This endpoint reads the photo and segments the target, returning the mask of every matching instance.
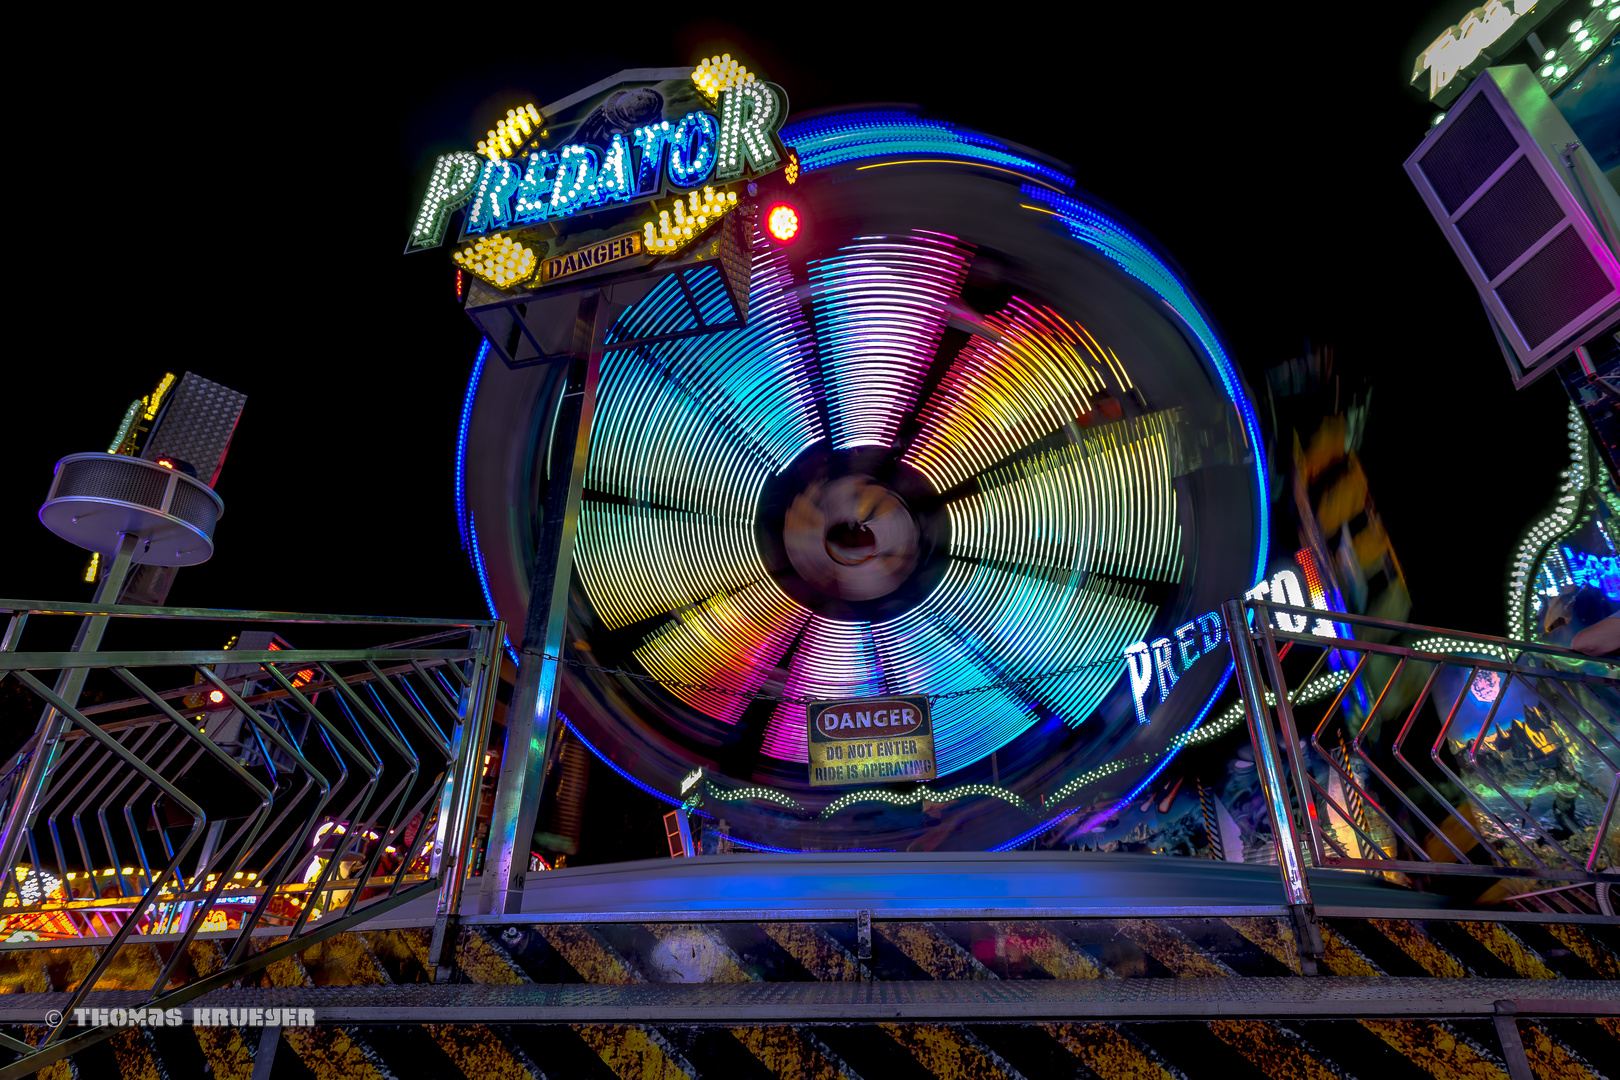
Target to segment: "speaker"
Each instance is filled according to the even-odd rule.
[[[1620,322],[1620,199],[1528,67],[1488,68],[1465,92],[1406,162],[1404,167],[1474,283],[1492,321],[1517,388],[1547,372],[1583,342]]]

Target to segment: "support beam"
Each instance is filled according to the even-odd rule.
[[[26,830],[32,826],[38,802],[60,757],[61,737],[70,722],[56,708],[46,705],[33,738],[33,751],[6,810],[3,831],[0,835],[0,885],[13,873]],[[119,533],[119,545],[106,574],[99,583],[90,606],[97,607],[116,601],[129,574],[135,553],[144,547],[140,538],[131,533]],[[71,652],[93,652],[98,648],[110,617],[106,615],[86,615],[72,645]],[[66,668],[58,677],[54,691],[70,707],[75,707],[89,672],[89,668]]]
[[[596,391],[607,332],[623,308],[595,290],[582,295],[576,319],[571,366],[551,443],[544,515],[538,540],[525,624],[520,644],[517,682],[508,711],[506,733],[478,908],[480,914],[519,913],[543,784],[548,741],[553,735],[574,546],[593,421]]]

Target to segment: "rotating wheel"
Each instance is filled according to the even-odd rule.
[[[601,370],[574,557],[563,712],[600,755],[669,801],[694,766],[707,772],[705,809],[744,844],[773,849],[986,848],[1015,842],[1053,817],[1122,799],[1159,769],[1226,680],[1225,655],[1160,670],[1143,697],[1121,657],[1131,643],[1165,637],[1249,586],[1263,568],[1267,529],[1258,425],[1220,340],[1166,257],[1115,215],[1078,194],[1053,164],[968,132],[894,113],[850,111],[792,125],[782,134],[801,156],[802,179],[774,193],[795,209],[799,233],[783,245],[758,221],[746,328],[617,349],[614,342],[678,331],[670,277],[617,320]],[[511,625],[522,626],[549,418],[561,391],[554,373],[493,367],[476,374],[464,426],[465,525],[494,607]],[[807,780],[805,698],[932,695],[938,780],[812,788]]]

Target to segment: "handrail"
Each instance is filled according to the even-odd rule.
[[[0,646],[0,680],[14,679],[42,703],[41,723],[0,774],[0,900],[0,925],[52,927],[51,933],[111,939],[67,1006],[80,1002],[124,943],[153,936],[178,942],[146,1000],[158,1000],[192,938],[204,928],[236,930],[222,974],[262,964],[246,947],[256,928],[281,924],[292,944],[321,939],[433,887],[440,893],[433,965],[441,969],[455,948],[453,925],[474,838],[483,752],[493,718],[505,625],[497,620],[465,620],[39,601],[5,599],[0,614],[10,614]],[[329,643],[313,648],[99,649],[100,630],[110,621],[154,619],[205,626],[227,621],[236,627],[325,626],[363,634],[387,625],[418,629],[405,640],[358,647]],[[93,628],[74,649],[28,650],[23,641],[48,616],[78,617]],[[85,678],[112,675],[135,695],[78,705]],[[140,674],[191,670],[195,683],[156,690]],[[67,1039],[47,1031],[29,1060],[54,1061]],[[63,822],[78,849],[71,863],[63,844]],[[104,878],[93,873],[99,856],[114,867]],[[186,705],[197,693],[216,696],[206,706]],[[94,838],[80,821],[95,821]]]
[[[1294,830],[1303,835],[1302,851],[1318,866],[1400,875],[1420,885],[1434,876],[1495,878],[1520,903],[1547,914],[1588,912],[1601,908],[1593,888],[1618,861],[1620,842],[1610,837],[1620,790],[1620,657],[1593,657],[1554,645],[1253,599],[1242,602],[1228,620],[1234,653],[1258,651],[1271,684],[1241,686],[1260,761],[1262,736],[1277,733],[1286,749],[1278,775],[1258,770],[1268,804],[1287,819],[1274,833],[1279,844]],[[1327,661],[1347,675],[1310,723],[1301,723],[1288,672],[1283,656],[1302,647],[1321,650],[1311,674]],[[1299,617],[1393,633],[1390,641],[1321,636],[1297,628]],[[1555,774],[1555,780],[1524,780],[1522,757]],[[1409,740],[1427,747],[1427,765],[1405,750]],[[1414,638],[1440,638],[1456,645],[1452,653]],[[1339,744],[1323,742],[1337,724]],[[1402,772],[1414,782],[1409,786],[1394,780]]]

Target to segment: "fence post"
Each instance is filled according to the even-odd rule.
[[[1323,954],[1323,946],[1307,879],[1301,860],[1288,789],[1281,775],[1280,757],[1263,691],[1258,662],[1248,625],[1247,608],[1241,599],[1233,598],[1222,604],[1222,616],[1233,659],[1260,780],[1274,834],[1278,863],[1287,900],[1293,914],[1300,947],[1302,968],[1307,974],[1315,973],[1312,958]]]

